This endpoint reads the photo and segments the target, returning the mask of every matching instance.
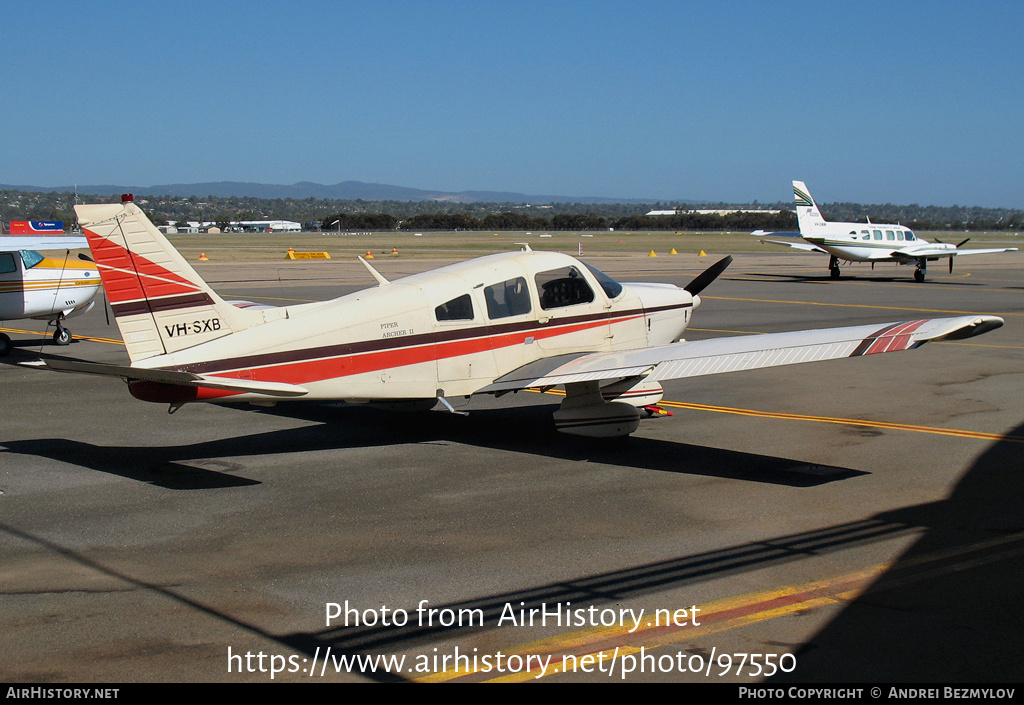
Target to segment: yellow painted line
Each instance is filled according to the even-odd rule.
[[[840,575],[801,584],[725,598],[696,606],[685,606],[687,624],[664,624],[652,623],[658,612],[645,613],[648,622],[637,628],[629,620],[621,625],[583,629],[502,649],[501,653],[511,656],[542,658],[551,657],[547,672],[538,667],[526,672],[496,674],[492,671],[452,669],[415,679],[419,682],[521,682],[575,670],[583,658],[589,657],[591,669],[601,663],[609,666],[601,674],[614,676],[618,672],[612,659],[712,634],[731,630],[820,607],[849,603],[854,600],[885,574],[889,586],[905,585],[949,574],[959,574],[968,569],[1024,553],[1024,533],[1016,533],[925,554],[912,558],[900,557],[896,563],[889,562],[866,567]],[[710,663],[710,673],[722,670],[718,663]],[[669,608],[667,614],[675,614],[675,609]]]
[[[732,297],[702,296],[701,299],[709,299],[761,303],[794,304],[792,305],[844,307],[874,309],[945,314],[966,315],[980,315],[973,311],[967,311],[900,307],[889,305],[877,305],[842,303],[807,301],[760,299]],[[1024,313],[1000,313],[999,316],[1024,316]]]
[[[124,345],[123,341],[119,340],[106,338],[73,334],[73,339],[84,340],[113,344]],[[52,336],[52,332],[44,332],[9,328],[0,328],[0,331],[28,335],[38,335],[44,337],[48,337]]]
[[[320,300],[299,299],[278,297],[266,296],[260,296],[248,294],[241,294],[221,293],[222,297],[227,295],[234,296],[246,296],[250,298],[283,301],[288,301],[304,303],[309,303],[320,302]]]
[[[1024,443],[1024,436],[1016,436],[994,433],[973,431],[868,420],[781,413],[672,401],[661,401],[658,406],[724,413],[772,419],[806,421],[915,432],[996,441]]]
[[[815,422],[915,432],[985,440],[1024,443],[1024,436],[1017,436],[994,433],[954,429],[859,419],[781,413],[739,408],[661,400],[656,406],[724,413],[771,419]],[[524,391],[529,391],[564,396],[566,392],[556,389],[542,390],[531,388]]]
[[[723,599],[698,606],[687,606],[686,624],[660,624],[655,621],[655,613],[645,614],[646,624],[636,628],[631,624],[588,628],[531,642],[500,650],[505,656],[534,657],[551,657],[551,665],[544,677],[575,670],[571,667],[562,668],[566,663],[577,665],[588,656],[595,667],[601,659],[609,667],[611,658],[629,655],[675,642],[684,636],[687,640],[770,620],[817,607],[847,602],[857,597],[891,565],[883,564],[863,569],[829,579]],[[425,683],[454,681],[515,682],[535,680],[542,676],[541,669],[496,675],[482,670],[460,670],[456,668],[412,680]],[[668,609],[667,614],[674,614],[676,609]]]

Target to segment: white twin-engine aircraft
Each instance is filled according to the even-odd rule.
[[[805,184],[800,181],[792,181],[800,233],[773,233],[760,230],[752,232],[764,242],[782,245],[806,251],[820,252],[830,254],[829,269],[832,279],[840,277],[839,261],[856,262],[894,262],[903,265],[916,264],[914,278],[918,283],[925,280],[927,262],[947,258],[952,273],[954,256],[1016,251],[1017,248],[973,249],[964,250],[960,249],[970,238],[964,240],[956,245],[940,242],[931,243],[916,236],[910,229],[900,225],[825,221]],[[789,236],[792,240],[773,240],[767,236]]]
[[[1001,318],[977,315],[830,329],[678,342],[700,301],[699,292],[729,266],[728,256],[681,288],[665,283],[620,283],[570,255],[529,249],[482,257],[389,282],[363,260],[379,285],[329,301],[276,308],[221,300],[126,196],[123,204],[75,206],[97,263],[131,362],[130,367],[53,359],[32,364],[58,370],[123,377],[135,398],[169,404],[172,412],[187,402],[245,402],[267,406],[284,399],[336,400],[428,408],[451,397],[563,386],[567,395],[554,416],[558,430],[584,436],[623,436],[637,430],[642,410],[662,399],[661,380],[911,349],[931,340],[967,338],[1002,326]]]
[[[51,320],[56,327],[52,338],[59,346],[71,343],[71,332],[62,324],[66,318],[89,310],[101,283],[94,263],[65,257],[51,258],[38,252],[88,248],[85,237],[40,236],[0,236],[0,321],[23,319]],[[4,333],[0,331],[0,357],[9,355],[13,341]]]

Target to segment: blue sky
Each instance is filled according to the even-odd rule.
[[[78,3],[38,0],[5,5],[1,183],[38,185],[95,184],[151,185],[181,182],[244,181],[271,183],[362,181],[444,190],[503,190],[536,194],[768,202],[791,200],[791,179],[805,180],[817,200],[1024,208],[1024,2],[823,2],[509,1],[241,2],[132,2]]]

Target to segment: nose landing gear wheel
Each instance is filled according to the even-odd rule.
[[[71,333],[65,328],[59,327],[53,335],[54,342],[59,346],[64,346],[69,345],[72,339]]]

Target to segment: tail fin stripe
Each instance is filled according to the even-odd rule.
[[[814,205],[810,196],[794,186],[795,204],[799,206],[806,206],[811,207]]]

